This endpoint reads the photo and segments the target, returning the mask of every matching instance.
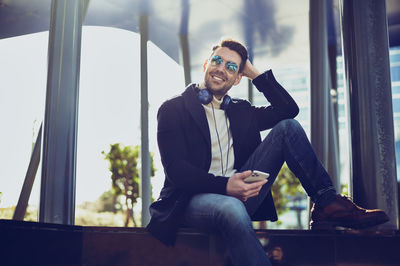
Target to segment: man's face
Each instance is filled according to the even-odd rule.
[[[205,66],[205,76],[204,81],[207,88],[212,91],[215,96],[220,99],[228,92],[231,87],[238,84],[241,80],[242,74],[237,71],[239,67],[241,62],[241,58],[238,53],[226,47],[220,47],[215,50],[213,54],[207,62]],[[227,62],[228,64],[233,63],[237,65],[237,70],[234,72],[228,70],[226,66]],[[219,56],[223,60],[221,64],[212,63],[213,56]]]

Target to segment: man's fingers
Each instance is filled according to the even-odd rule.
[[[262,188],[255,188],[257,189],[250,190],[245,193],[244,192],[244,196],[248,198],[258,195],[261,189]]]
[[[256,191],[261,189],[263,185],[267,183],[268,180],[260,180],[262,181],[258,181],[253,183],[246,184],[248,183],[245,184],[244,191],[245,193]]]
[[[238,177],[239,178],[243,180],[244,179],[250,176],[252,172],[251,170],[246,170],[248,171],[241,172],[236,174]]]
[[[258,187],[261,187],[269,181],[267,179],[263,179],[265,180],[261,180],[253,183],[248,184],[248,188],[249,190],[254,189]]]
[[[262,180],[248,185],[246,189],[243,194],[247,201],[247,199],[258,195],[262,187],[266,182],[267,184],[267,180]]]
[[[247,193],[246,195],[242,197],[242,201],[244,202],[248,200],[250,198],[257,196],[260,192],[260,190],[256,190],[258,191],[252,191],[251,193]]]

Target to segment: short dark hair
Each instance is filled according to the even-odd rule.
[[[234,40],[230,38],[225,39],[221,40],[221,42],[213,46],[212,51],[213,54],[215,50],[221,47],[225,47],[230,49],[236,52],[240,55],[241,59],[241,62],[239,68],[239,73],[241,73],[242,72],[246,62],[248,58],[248,52],[245,46],[238,41]]]

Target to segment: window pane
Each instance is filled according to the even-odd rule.
[[[47,72],[47,58],[48,32],[42,32],[4,39],[0,40],[0,73],[2,73],[0,81],[0,119],[3,129],[0,134],[0,145],[3,151],[0,155],[2,174],[0,180],[0,190],[2,194],[0,200],[0,208],[4,208],[17,205],[18,200],[28,167],[34,143],[41,124],[43,122]],[[37,220],[37,208],[39,201],[39,193],[41,170],[39,167],[35,180],[33,190],[30,197],[27,219],[32,220]],[[13,212],[4,210],[0,211],[0,218],[11,219]]]
[[[397,180],[400,180],[400,47],[392,47],[389,52],[390,56],[390,65],[392,85],[393,110],[394,127],[395,139],[396,163],[397,176]]]

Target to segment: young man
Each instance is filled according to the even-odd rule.
[[[184,226],[221,234],[234,265],[271,265],[252,227],[251,220],[278,220],[270,190],[272,185],[284,161],[298,178],[315,205],[312,210],[312,227],[341,226],[352,228],[360,228],[385,223],[389,219],[382,210],[367,210],[360,208],[348,199],[337,194],[327,173],[316,156],[300,124],[294,118],[299,112],[297,104],[281,85],[275,79],[271,70],[261,73],[249,62],[246,48],[237,41],[228,39],[213,47],[211,55],[204,66],[204,81],[200,84],[190,84],[182,94],[163,103],[158,112],[158,143],[166,178],[159,199],[150,206],[152,218],[147,228],[152,234],[165,243],[171,245],[175,242],[177,228]],[[243,76],[249,78],[271,105],[264,107],[256,107],[244,100],[230,98],[227,94],[231,87],[238,84]],[[268,173],[270,178],[250,183],[244,181],[251,175],[253,169]],[[265,139],[261,140],[260,131],[273,128]]]

